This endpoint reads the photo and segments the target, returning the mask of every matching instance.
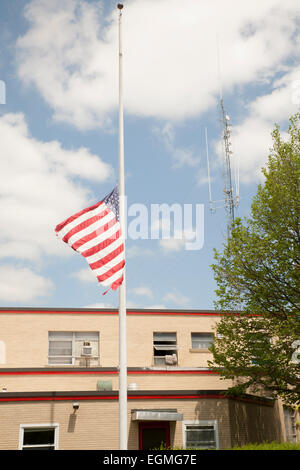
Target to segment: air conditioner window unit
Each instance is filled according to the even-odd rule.
[[[89,342],[84,342],[84,344],[82,348],[82,355],[85,356],[91,356],[92,354],[92,347]]]
[[[177,358],[176,354],[172,354],[174,355],[166,355],[165,358],[165,363],[168,365],[173,365],[177,364]]]

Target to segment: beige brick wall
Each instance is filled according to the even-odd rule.
[[[98,401],[82,400],[78,411],[74,414],[71,401],[49,402],[34,402],[0,403],[1,422],[0,433],[0,450],[18,450],[20,424],[38,424],[59,423],[59,449],[66,450],[118,449],[118,404],[117,400]],[[184,420],[197,420],[218,419],[219,425],[219,431],[220,447],[230,447],[230,434],[228,408],[228,402],[224,399],[218,400],[214,399],[190,400],[130,400],[128,408],[128,449],[138,449],[138,423],[131,420],[131,409],[175,408],[180,412],[184,413]],[[182,447],[182,422],[171,423],[171,446]]]
[[[216,317],[197,316],[197,317],[190,316],[154,315],[156,316],[139,315],[138,317],[130,315],[127,322],[128,344],[128,363],[133,366],[140,367],[153,365],[153,332],[177,332],[177,343],[179,347],[178,354],[178,365],[183,367],[187,366],[192,367],[207,367],[207,359],[212,357],[210,354],[201,352],[200,353],[190,352],[191,346],[191,332],[211,332],[216,321]]]
[[[118,363],[118,315],[80,314],[43,313],[39,314],[21,313],[0,313],[0,339],[5,345],[6,352],[5,357],[5,363],[0,364],[0,367],[43,367],[48,365],[48,331],[100,331],[100,367],[116,367]],[[178,347],[178,366],[187,367],[207,367],[207,360],[212,356],[208,353],[202,352],[191,352],[191,332],[211,332],[218,317],[207,316],[151,315],[127,315],[127,354],[129,367],[150,367],[153,363],[153,332],[176,332]]]
[[[20,424],[59,423],[59,445],[61,449],[118,449],[118,400],[82,400],[78,412],[74,415],[71,401],[41,402],[0,402],[1,425],[0,430],[0,449],[18,449]],[[0,368],[48,368],[48,331],[100,331],[100,367],[118,367],[118,316],[113,314],[103,315],[87,313],[83,314],[41,313],[0,313]],[[183,413],[185,420],[218,420],[220,444],[221,448],[228,448],[233,444],[240,444],[253,439],[257,436],[262,440],[270,440],[279,439],[282,427],[277,408],[272,408],[221,399],[184,399],[130,400],[128,408],[128,424],[129,448],[134,449],[138,448],[138,424],[130,420],[130,409],[135,408],[176,408]],[[188,368],[207,367],[208,352],[191,352],[191,332],[212,332],[218,317],[206,316],[148,315],[127,315],[127,326],[128,367],[151,367],[153,363],[153,332],[176,332],[177,336],[179,367]],[[76,374],[0,375],[0,391],[5,386],[8,392],[45,391],[92,391],[97,389],[97,381],[102,380],[112,380],[113,390],[118,390],[118,374]],[[232,382],[219,379],[216,375],[180,374],[136,374],[128,374],[128,383],[136,383],[139,390],[225,390]],[[171,423],[171,445],[182,446],[182,422]]]
[[[220,448],[228,448],[231,444],[228,407],[228,401],[225,399],[209,399],[193,400],[187,399],[185,400],[150,400],[152,402],[140,400],[130,404],[130,409],[138,408],[142,409],[171,408],[176,408],[179,413],[183,413],[185,420],[218,420],[218,427]],[[170,423],[170,443],[171,447],[183,447],[183,431],[182,422],[178,421],[175,423]],[[138,448],[138,423],[133,421],[129,421],[128,446],[129,450]]]
[[[41,374],[39,375],[0,375],[0,391],[5,387],[8,392],[61,391],[93,391],[97,390],[97,381],[112,381],[113,390],[118,390],[118,374],[98,374],[86,375],[82,374],[62,375],[51,375]],[[223,390],[231,385],[231,381],[227,380],[221,380],[217,375],[179,374],[130,374],[128,377],[128,384],[134,383],[137,384],[139,390]]]
[[[111,367],[117,366],[118,360],[118,348],[115,338],[115,333],[117,326],[117,316],[111,315],[107,318],[96,315],[40,314],[20,314],[11,313],[7,314],[0,314],[0,340],[4,341],[6,346],[6,367],[43,367],[48,365],[48,331],[100,331],[100,343],[101,365],[107,364]],[[116,347],[111,346],[115,343]]]
[[[238,401],[230,400],[229,405],[230,423],[233,446],[240,446],[249,443],[257,443],[267,441],[275,441],[279,442],[284,441],[284,435],[283,422],[280,416],[280,410],[278,402],[273,407],[267,406],[260,406],[254,403],[245,403]]]

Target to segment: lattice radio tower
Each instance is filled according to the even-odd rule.
[[[231,236],[230,235],[232,225],[235,215],[235,208],[238,207],[240,198],[239,193],[239,172],[238,165],[235,164],[234,169],[235,191],[233,187],[232,166],[232,158],[233,154],[231,140],[231,131],[230,118],[225,110],[223,99],[220,100],[221,110],[222,136],[223,164],[223,176],[224,184],[223,193],[224,195],[222,200],[213,200],[212,197],[211,181],[208,148],[207,128],[205,128],[207,164],[208,172],[209,197],[210,201],[210,209],[212,213],[217,209],[225,207],[227,223],[227,237]]]
[[[210,209],[212,213],[219,208],[225,208],[227,221],[227,237],[230,238],[231,229],[235,214],[235,208],[238,207],[240,198],[239,193],[239,172],[238,161],[235,162],[234,169],[235,192],[233,188],[232,165],[232,158],[233,154],[231,140],[231,129],[230,118],[226,112],[222,95],[222,89],[220,84],[220,101],[221,113],[222,135],[223,170],[224,187],[223,191],[224,195],[223,199],[218,201],[212,201],[211,181],[209,161],[208,148],[207,128],[205,128],[206,142],[207,165],[208,171],[209,196],[210,200]],[[218,57],[219,76],[220,74],[219,54]]]
[[[230,235],[232,224],[234,220],[234,216],[235,208],[238,207],[240,201],[239,188],[239,170],[237,161],[235,162],[234,169],[235,191],[233,187],[232,166],[232,156],[233,156],[231,140],[231,130],[230,117],[226,113],[223,99],[221,96],[220,100],[221,112],[222,134],[223,171],[223,176],[224,184],[223,193],[224,195],[222,200],[214,201],[212,198],[211,183],[208,150],[207,128],[205,128],[206,148],[206,152],[208,176],[209,196],[209,204],[211,212],[214,212],[216,209],[225,208],[227,225],[227,237],[231,236]]]

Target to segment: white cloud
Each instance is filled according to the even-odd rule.
[[[150,288],[146,287],[139,287],[131,289],[131,292],[138,296],[141,296],[151,298],[153,297],[153,294]]]
[[[88,128],[100,124],[104,126],[110,123],[110,118],[105,114],[116,105],[117,96],[116,79],[113,75],[117,64],[113,51],[114,43],[103,31],[103,40],[99,40],[97,36],[103,27],[100,3],[95,5],[77,0],[68,0],[62,3],[58,0],[53,0],[49,3],[45,0],[33,0],[26,5],[25,15],[31,26],[25,36],[19,39],[18,44],[20,55],[19,75],[27,83],[35,84],[46,101],[55,110],[55,119],[69,121],[81,128]]]
[[[159,245],[165,254],[172,252],[177,252],[186,249],[186,243],[195,240],[196,236],[196,232],[191,229],[187,229],[183,230],[175,230],[174,234],[168,238],[163,239],[159,240]]]
[[[168,122],[161,128],[155,127],[153,130],[154,134],[162,141],[166,149],[171,156],[173,160],[173,168],[179,168],[185,165],[193,167],[199,163],[199,157],[195,156],[194,150],[175,146],[175,134],[174,127],[172,123]]]
[[[111,167],[84,148],[76,150],[65,150],[58,141],[43,142],[33,138],[29,133],[25,119],[22,114],[7,114],[0,117],[1,151],[1,161],[0,184],[1,189],[0,210],[1,215],[0,224],[0,257],[11,257],[37,260],[44,254],[50,255],[59,254],[67,256],[71,254],[55,236],[54,229],[56,225],[69,216],[91,203],[89,191],[83,184],[82,179],[95,180],[102,182],[108,179],[111,174]]]
[[[50,295],[54,287],[51,281],[37,274],[28,268],[21,268],[10,265],[0,265],[0,297],[1,301],[17,303],[31,301],[39,297]]]
[[[163,239],[159,241],[159,244],[162,249],[164,253],[177,252],[183,250],[184,250],[185,244],[185,240],[181,238],[172,238],[168,239]]]
[[[274,129],[275,123],[282,124],[293,114],[297,112],[299,107],[300,102],[293,101],[293,94],[296,90],[293,86],[300,77],[300,68],[296,67],[286,73],[279,79],[274,82],[272,91],[258,97],[248,105],[248,115],[242,123],[232,128],[232,135],[233,165],[238,164],[240,172],[240,179],[244,182],[251,182],[254,174],[257,180],[262,178],[261,168],[267,161],[269,151],[273,144],[271,133]]]
[[[127,248],[126,249],[126,257],[129,258],[140,257],[151,256],[154,254],[153,250],[149,249],[145,249],[137,245],[133,245]]]
[[[73,277],[85,283],[97,283],[97,279],[95,275],[91,269],[89,268],[85,269],[81,269],[80,271],[71,274],[71,277]]]
[[[232,91],[236,85],[252,84],[256,81],[266,81],[282,68],[285,61],[298,51],[299,35],[296,24],[300,14],[300,4],[292,0],[263,0],[259,2],[242,2],[238,0],[186,1],[183,6],[182,0],[131,0],[124,9],[123,20],[124,63],[124,98],[127,112],[142,116],[152,116],[174,122],[198,115],[215,105],[219,87],[216,60],[216,35],[220,38],[221,71],[223,91]],[[118,57],[117,8],[107,18],[103,16],[102,2],[93,3],[80,0],[59,1],[33,0],[26,6],[26,17],[29,23],[29,30],[18,40],[18,73],[24,82],[36,86],[53,111],[56,119],[67,121],[82,129],[98,126],[109,126],[118,101]]]
[[[209,179],[208,175],[207,168],[200,168],[196,175],[196,180],[197,186],[207,186],[208,188]],[[213,181],[212,177],[211,179],[211,183]]]
[[[83,307],[84,308],[90,309],[97,308],[103,309],[108,308],[117,308],[116,305],[110,304],[112,303],[104,302],[97,302],[99,303],[90,304]]]
[[[164,310],[166,307],[162,304],[154,304],[146,307],[145,308],[149,309]]]
[[[178,292],[167,292],[163,298],[163,300],[166,302],[170,302],[173,304],[175,304],[181,306],[185,306],[189,303],[189,299],[185,296]]]
[[[183,214],[180,206],[174,205],[174,220],[172,217],[172,212],[170,207],[166,205],[166,210],[170,212],[169,216],[163,214],[162,210],[162,217],[154,217],[151,223],[151,236],[155,239],[159,239],[158,243],[163,254],[168,254],[172,252],[178,252],[186,249],[201,249],[203,245],[202,242],[203,223],[201,219],[198,220],[198,213],[196,210],[197,228],[191,227],[192,221],[192,213]],[[188,245],[190,244],[194,244],[194,248]]]
[[[135,301],[129,300],[127,300],[126,303],[127,308],[141,308],[139,304],[138,305]],[[144,307],[145,306],[141,307],[144,308]]]

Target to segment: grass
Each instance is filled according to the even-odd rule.
[[[236,446],[225,450],[290,450],[288,451],[300,450],[300,443],[293,443],[285,442],[287,443],[268,442],[263,443],[251,443],[241,446]],[[158,448],[154,450],[193,450],[198,451],[209,450],[211,449],[200,448],[184,449],[181,447],[173,447],[167,448],[163,444]]]
[[[272,443],[265,442],[267,443],[254,444],[256,443],[248,444],[238,447],[234,447],[229,450],[300,450],[300,444],[298,443],[290,443],[288,442],[284,443],[270,442]]]

